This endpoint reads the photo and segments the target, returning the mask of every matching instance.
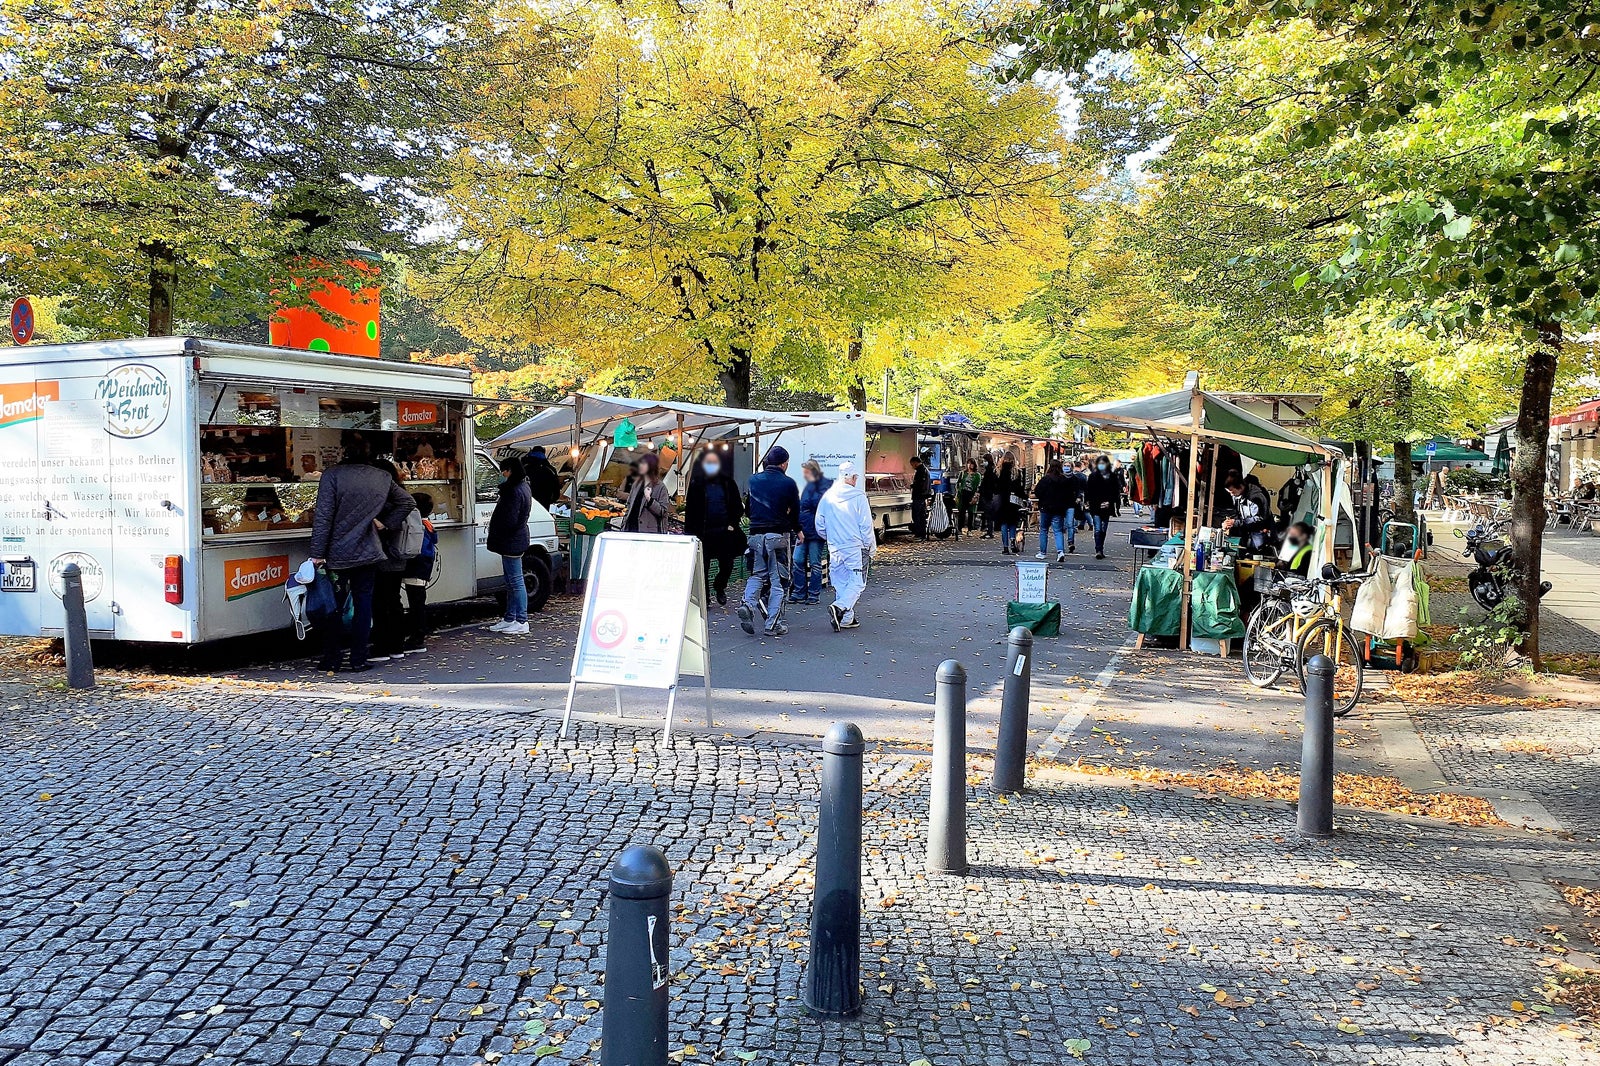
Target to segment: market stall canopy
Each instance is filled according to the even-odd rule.
[[[1134,433],[1150,432],[1168,436],[1198,436],[1225,442],[1238,453],[1270,466],[1296,466],[1320,462],[1332,452],[1319,442],[1256,415],[1220,397],[1191,386],[1180,390],[1153,396],[1091,404],[1067,409],[1068,416],[1091,425]],[[1201,425],[1194,425],[1190,405],[1197,394],[1201,401]]]
[[[1551,425],[1556,426],[1600,421],[1600,398],[1583,403],[1573,410],[1554,416],[1551,420]]]
[[[523,423],[488,442],[487,447],[526,450],[538,446],[561,449],[573,443],[575,425],[585,442],[607,431],[624,419],[630,421],[637,439],[646,440],[675,433],[680,427],[691,435],[728,427],[761,424],[763,433],[828,419],[832,415],[789,412],[772,412],[721,407],[674,401],[662,401],[577,393],[543,409]]]
[[[1443,438],[1435,438],[1433,442],[1435,450],[1431,456],[1427,452],[1427,444],[1423,442],[1413,443],[1411,450],[1411,458],[1414,465],[1430,462],[1437,464],[1450,463],[1491,463],[1491,457],[1484,452],[1463,446]]]

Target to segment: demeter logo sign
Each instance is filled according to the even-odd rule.
[[[275,556],[225,561],[224,574],[227,600],[231,601],[259,592],[284,586],[288,577],[288,556]]]
[[[418,401],[400,400],[398,404],[398,420],[401,426],[437,425],[439,421],[439,408],[437,404]]]
[[[0,385],[0,429],[41,419],[47,403],[61,399],[59,381],[39,381]]]

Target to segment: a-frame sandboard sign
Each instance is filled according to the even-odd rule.
[[[714,726],[711,699],[707,611],[700,541],[696,537],[605,532],[598,537],[588,562],[587,587],[560,735],[566,737],[578,683],[613,686],[620,714],[622,687],[666,690],[668,698],[661,747],[669,745],[679,679],[682,674],[704,678],[707,728]]]

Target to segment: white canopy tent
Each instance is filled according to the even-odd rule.
[[[525,452],[537,446],[569,458],[574,473],[582,466],[584,454],[609,445],[609,439],[624,420],[631,422],[640,443],[669,438],[676,444],[680,467],[700,444],[707,439],[736,440],[751,439],[758,459],[763,440],[773,441],[787,429],[833,421],[843,416],[836,412],[776,412],[705,405],[686,402],[629,398],[577,392],[554,404],[549,405],[519,425],[486,443],[489,449],[510,449]],[[573,505],[577,504],[578,478],[574,477],[571,489]]]

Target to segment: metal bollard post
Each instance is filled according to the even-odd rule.
[[[1333,832],[1334,740],[1333,713],[1333,683],[1335,664],[1326,655],[1317,654],[1305,666],[1305,711],[1299,788],[1298,829],[1303,836],[1328,837]]]
[[[966,846],[966,782],[965,763],[966,671],[958,661],[952,659],[942,662],[937,671],[927,868],[928,872],[940,874],[965,874],[968,869]]]
[[[62,569],[63,591],[63,604],[65,612],[64,643],[68,687],[74,689],[87,689],[95,687],[93,663],[88,629],[81,570],[77,563],[69,563]]]
[[[993,790],[1000,794],[1020,793],[1024,790],[1031,679],[1031,654],[1034,637],[1030,629],[1024,626],[1017,626],[1009,634],[1007,667],[1005,676],[993,776]]]
[[[862,830],[863,734],[853,723],[834,722],[824,739],[814,894],[810,934],[810,956],[804,985],[804,1006],[809,1013],[823,1018],[844,1018],[856,1015],[861,1009],[860,976]]]
[[[653,846],[637,845],[627,848],[616,861],[609,880],[610,900],[607,936],[601,1058],[601,1066],[666,1066],[668,1059],[669,904],[673,874],[664,854]]]

